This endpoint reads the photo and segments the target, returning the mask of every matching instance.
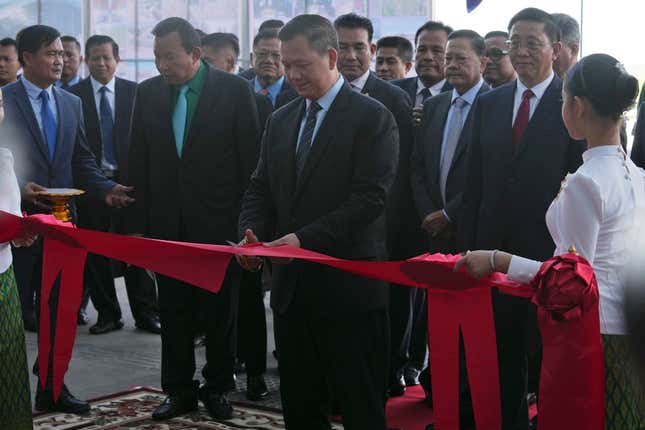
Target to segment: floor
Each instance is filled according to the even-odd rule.
[[[136,329],[129,307],[127,296],[122,278],[117,278],[117,290],[125,324],[124,329],[102,335],[92,335],[88,333],[89,326],[79,326],[71,362],[65,380],[67,385],[75,396],[82,399],[90,399],[125,390],[137,386],[145,386],[160,387],[161,343],[159,336]],[[258,403],[272,407],[280,407],[280,400],[278,391],[279,383],[277,371],[277,363],[272,354],[274,347],[273,337],[269,335],[269,341],[267,361],[268,367],[266,378],[270,393],[267,399]],[[37,334],[26,332],[27,348],[30,366],[34,362],[37,351]],[[237,391],[228,396],[232,400],[246,399],[244,395],[246,376],[243,372],[237,376]],[[201,369],[205,361],[205,347],[195,347],[197,369]],[[272,333],[272,319],[267,297],[265,303],[269,333]],[[96,321],[97,315],[91,303],[87,308],[91,326]],[[32,374],[32,393],[35,389],[37,380]],[[199,370],[196,375],[201,376]]]

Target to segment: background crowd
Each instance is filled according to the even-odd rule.
[[[626,160],[627,131],[621,116],[637,96],[638,84],[612,57],[579,62],[580,29],[573,17],[530,8],[517,12],[506,29],[493,29],[485,35],[430,20],[418,28],[413,41],[393,35],[374,40],[371,20],[353,13],[340,16],[332,23],[317,15],[300,15],[286,24],[275,19],[263,22],[253,40],[251,67],[238,73],[239,39],[232,33],[203,34],[182,18],[166,18],[153,28],[155,63],[160,75],[138,84],[115,76],[120,61],[118,44],[108,35],[93,35],[83,43],[43,24],[24,28],[14,39],[0,39],[0,71],[5,117],[0,129],[0,142],[14,154],[0,152],[5,173],[14,166],[17,184],[0,184],[20,190],[23,210],[32,215],[52,209],[39,193],[47,188],[77,187],[89,191],[73,208],[78,227],[171,240],[216,244],[268,242],[267,246],[292,245],[351,260],[401,260],[426,252],[454,253],[477,249],[496,249],[542,262],[557,250],[545,216],[565,177],[582,166],[589,134],[572,132],[562,113],[569,75],[581,80],[568,97],[590,98],[595,113],[599,96],[613,107],[599,116],[611,118],[618,138],[611,150]],[[234,411],[226,395],[235,388],[234,374],[243,367],[248,374],[247,395],[252,401],[266,398],[267,325],[264,306],[265,291],[271,290],[283,409],[288,429],[329,429],[329,414],[340,412],[346,429],[385,429],[385,399],[404,394],[407,386],[423,384],[431,407],[426,291],[369,280],[309,263],[241,258],[229,267],[221,292],[215,295],[168,278],[90,254],[86,265],[84,297],[78,313],[78,325],[89,324],[85,309],[91,299],[99,317],[88,330],[98,336],[124,327],[113,278],[123,275],[136,327],[162,336],[161,384],[168,396],[152,416],[161,421],[195,409],[201,400],[214,419],[229,419]],[[504,429],[534,429],[525,411],[538,394],[541,348],[534,307],[530,301],[493,292]],[[15,353],[0,359],[24,367],[24,338],[15,329],[38,330],[43,241],[30,237],[17,241],[11,249],[20,306],[12,304]],[[612,375],[618,402],[608,395],[608,428],[641,428],[640,396],[631,390],[623,343],[606,342],[623,371]],[[83,413],[91,407],[66,389],[54,400],[50,381],[36,389],[36,410]],[[474,427],[465,367],[461,359],[461,427]],[[640,112],[631,156],[636,166],[645,164],[644,111]],[[195,342],[205,343],[207,360],[201,385],[195,378]],[[9,255],[0,286],[15,289]],[[25,373],[15,382],[0,389],[24,391]],[[626,335],[622,327],[607,325],[605,335]],[[496,253],[484,255],[496,271],[513,271],[495,264]],[[52,310],[59,308],[57,291],[48,302]],[[90,76],[78,76],[83,60]]]

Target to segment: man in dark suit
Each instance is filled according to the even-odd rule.
[[[284,26],[284,21],[277,19],[270,19],[262,22],[258,29],[258,33],[265,31],[272,31],[278,33],[280,29]],[[256,72],[253,66],[254,62],[254,56],[251,52],[250,59],[250,67],[247,69],[240,72],[239,75],[244,78],[248,80],[252,80],[256,77]]]
[[[430,98],[424,105],[422,124],[416,135],[411,164],[412,189],[417,210],[427,237],[427,248],[432,253],[457,253],[456,234],[459,227],[461,205],[466,173],[466,157],[469,125],[471,121],[472,108],[478,96],[491,89],[482,79],[482,72],[486,64],[484,39],[472,30],[459,30],[450,34],[447,45],[445,61],[447,79],[455,89]],[[467,385],[465,375],[462,379],[460,394],[461,401],[460,424],[463,427],[474,424],[467,394]],[[427,320],[427,307],[421,314],[421,320]],[[429,384],[423,383],[429,397],[431,394]],[[463,361],[459,369],[465,370]],[[425,380],[429,382],[429,375]]]
[[[428,21],[418,29],[415,35],[415,44],[416,48],[415,59],[415,69],[417,76],[393,81],[392,83],[400,87],[406,91],[415,107],[420,107],[430,97],[453,88],[445,79],[444,64],[445,49],[448,35],[452,32],[452,28],[440,22]]]
[[[508,49],[506,45],[508,38],[508,33],[504,31],[491,31],[484,36],[486,47],[486,53],[487,63],[483,73],[483,76],[487,83],[493,88],[497,87],[515,80],[517,76],[512,64],[508,55]]]
[[[79,40],[72,36],[66,35],[61,37],[64,50],[64,64],[61,78],[54,84],[58,87],[67,90],[72,86],[80,82],[81,78],[78,73],[81,65],[83,61],[83,57],[81,53],[81,46]]]
[[[266,371],[267,351],[267,326],[264,302],[264,291],[261,271],[255,272],[244,271],[241,276],[237,336],[237,363],[240,367],[244,363],[247,374],[247,398],[254,401],[261,400],[269,394],[264,375]],[[204,59],[214,67],[232,74],[237,62],[237,56],[234,63],[217,60],[222,54],[227,56],[226,51],[239,51],[239,42],[234,35],[226,33],[213,33],[202,38],[202,50],[210,55]],[[273,110],[273,106],[268,96],[260,93],[254,93],[260,122],[260,137],[262,136],[267,119]]]
[[[538,9],[529,8],[521,11],[512,18],[509,25],[510,40],[509,47],[510,58],[518,74],[518,80],[479,97],[474,109],[467,143],[469,151],[466,185],[463,198],[463,216],[459,229],[460,249],[499,249],[541,261],[553,256],[554,245],[545,223],[545,212],[555,197],[566,174],[575,171],[582,161],[581,154],[587,148],[584,142],[574,140],[568,135],[561,116],[562,96],[562,82],[552,71],[552,64],[560,49],[557,26],[550,15]],[[527,347],[533,357],[539,357],[535,307],[526,300],[493,292],[493,299],[498,347],[503,423],[503,429],[527,429],[526,409]]]
[[[127,170],[130,124],[136,91],[136,83],[114,76],[119,62],[118,44],[109,36],[95,35],[86,40],[85,59],[91,76],[68,90],[82,99],[87,140],[104,175],[127,184]],[[85,271],[84,288],[90,293],[92,301],[98,312],[98,320],[89,330],[91,334],[101,334],[122,328],[121,311],[116,292],[110,259],[90,253],[87,260]],[[125,282],[136,327],[154,333],[161,333],[156,304],[156,291],[154,283],[143,269],[128,265],[124,272]],[[114,213],[102,202],[95,199],[79,199],[79,227],[102,231],[121,230],[123,221],[121,212]]]
[[[240,221],[240,231],[244,236],[242,243],[275,240],[268,246],[291,245],[347,259],[378,260],[386,255],[385,219],[384,214],[387,194],[394,179],[398,155],[398,131],[392,114],[381,104],[352,90],[336,69],[338,46],[336,31],[328,20],[318,15],[300,15],[289,22],[280,32],[282,57],[289,80],[301,97],[273,113],[268,122],[263,140],[260,160],[244,198]],[[345,273],[324,266],[298,261],[276,261],[273,267],[272,302],[276,340],[280,356],[279,366],[284,417],[287,429],[329,429],[330,397],[338,402],[345,429],[385,430],[384,408],[388,373],[389,333],[387,310],[388,284]],[[255,258],[239,258],[244,268],[256,271],[262,261]]]
[[[377,76],[382,79],[388,81],[404,79],[412,67],[413,48],[411,42],[406,38],[398,36],[385,36],[378,40],[376,46],[376,58],[375,71]]]
[[[234,73],[237,69],[239,53],[240,53],[239,40],[236,34],[220,32],[216,32],[201,37],[202,59],[214,68],[225,71],[229,73]]]
[[[18,61],[17,48],[15,40],[11,38],[4,38],[0,40],[0,87],[12,83],[16,81],[18,77],[18,73],[20,69],[20,62]]]
[[[125,194],[132,189],[117,184],[102,175],[87,144],[83,121],[82,105],[79,98],[52,85],[60,78],[63,65],[63,49],[59,32],[49,26],[37,25],[22,29],[17,35],[18,55],[23,68],[23,74],[20,80],[3,88],[5,113],[5,121],[0,131],[0,137],[11,149],[15,158],[16,173],[21,189],[23,208],[27,213],[48,213],[52,208],[39,193],[49,188],[60,188],[81,187],[110,206],[123,207],[133,200]],[[36,314],[39,310],[43,251],[42,242],[32,248],[19,248],[14,250],[15,271],[21,294],[23,312],[32,318],[34,310],[33,297],[36,293]],[[50,356],[49,378],[44,389],[38,384],[35,406],[38,410],[78,413],[88,411],[90,407],[88,403],[77,399],[64,387],[57,401],[53,399]],[[59,284],[54,286],[49,304],[51,318],[51,339],[55,337]]]
[[[178,241],[223,244],[237,236],[237,221],[241,199],[258,157],[258,117],[253,95],[247,82],[238,77],[212,68],[201,60],[200,41],[191,24],[180,18],[169,18],[158,23],[153,30],[155,60],[161,75],[142,82],[138,88],[132,124],[129,178],[136,191],[137,202],[129,219],[131,231],[151,237]],[[153,420],[164,420],[197,409],[198,396],[214,419],[229,419],[233,412],[226,393],[235,388],[233,371],[235,352],[235,320],[237,311],[239,267],[234,263],[230,266],[220,293],[214,294],[164,276],[157,275],[162,341],[162,386],[168,397],[153,413]],[[194,380],[195,366],[193,337],[198,324],[205,333],[207,365],[203,372],[206,382],[199,390]],[[201,314],[209,315],[203,322],[195,316]]]
[[[354,90],[379,101],[392,113],[397,123],[399,134],[399,158],[397,174],[389,195],[386,210],[388,259],[399,260],[409,258],[423,252],[424,246],[420,222],[413,205],[409,177],[409,167],[412,143],[411,104],[409,97],[403,90],[377,77],[369,68],[376,46],[372,43],[373,27],[370,19],[354,14],[348,14],[338,17],[333,24],[338,34],[339,48],[338,70]],[[412,325],[412,317],[414,301],[417,289],[398,285],[391,285],[389,310],[392,348],[389,393],[390,397],[404,395],[405,389],[403,369],[407,362]]]
[[[280,53],[280,47],[281,43],[277,33],[273,30],[263,30],[256,35],[253,42],[253,54],[252,58],[255,75],[251,80],[255,93],[259,93],[268,97],[275,109],[279,108],[299,96],[287,81],[284,75],[284,67],[281,60]]]

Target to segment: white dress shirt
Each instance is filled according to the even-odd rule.
[[[627,335],[627,329],[623,314],[625,281],[631,260],[631,252],[636,237],[643,232],[642,225],[645,221],[645,173],[627,157],[619,145],[607,145],[589,149],[583,155],[583,164],[575,173],[567,176],[558,195],[549,208],[546,215],[547,226],[556,245],[555,256],[567,253],[570,246],[574,246],[579,254],[588,260],[595,270],[600,296],[600,318],[601,334]],[[531,282],[542,263],[513,255],[508,271],[508,278],[525,283]]]
[[[0,148],[0,210],[19,216],[21,215],[20,206],[20,191],[17,180],[15,176],[13,165],[13,157],[10,151],[5,148]],[[12,256],[9,243],[0,243],[0,273],[4,273],[11,266],[12,260]]]
[[[112,116],[113,122],[115,119],[115,77],[111,77],[113,78],[105,85],[107,87],[106,96],[110,107],[112,112]],[[101,95],[100,90],[104,85],[99,82],[92,77],[90,77],[91,85],[92,85],[97,115],[100,119],[100,105]]]
[[[421,106],[423,103],[423,95],[420,93],[426,88],[420,78],[417,78],[417,90],[416,95],[415,106]],[[446,82],[446,79],[443,79],[437,83],[429,88],[431,96],[434,96],[440,94]]]
[[[362,92],[365,85],[370,75],[370,70],[366,72],[361,76],[353,81],[350,82],[350,85],[353,86],[353,89],[358,92]]]
[[[554,78],[554,74],[552,70],[548,78],[531,88],[530,88],[533,94],[529,102],[530,103],[529,120],[531,119],[538,105],[546,90]],[[514,97],[513,116],[511,125],[513,125],[523,98],[524,90],[530,89],[518,78],[516,81],[516,89]]]

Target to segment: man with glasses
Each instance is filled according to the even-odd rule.
[[[487,64],[484,70],[483,77],[490,86],[494,88],[510,82],[516,79],[516,73],[510,60],[506,46],[506,42],[508,39],[508,33],[503,31],[493,31],[486,34],[485,40]]]
[[[280,48],[281,43],[276,30],[263,30],[255,36],[253,43],[253,51],[252,62],[255,75],[252,79],[251,78],[255,92],[267,96],[275,109],[281,107],[297,97],[297,94],[287,81],[284,75],[284,67],[281,60]]]
[[[535,8],[526,8],[510,20],[508,48],[510,59],[518,75],[516,82],[480,96],[472,114],[472,123],[467,144],[469,149],[466,184],[463,198],[461,226],[458,233],[460,249],[498,249],[542,260],[552,257],[554,245],[545,223],[546,210],[557,194],[566,173],[575,171],[582,161],[581,154],[586,148],[585,142],[573,140],[568,134],[562,120],[562,81],[553,73],[552,66],[560,51],[559,30],[550,14]],[[528,300],[509,296],[493,291],[493,302],[499,361],[503,430],[526,430],[528,426],[526,393],[527,351],[539,356],[535,350],[539,344],[535,308]]]

